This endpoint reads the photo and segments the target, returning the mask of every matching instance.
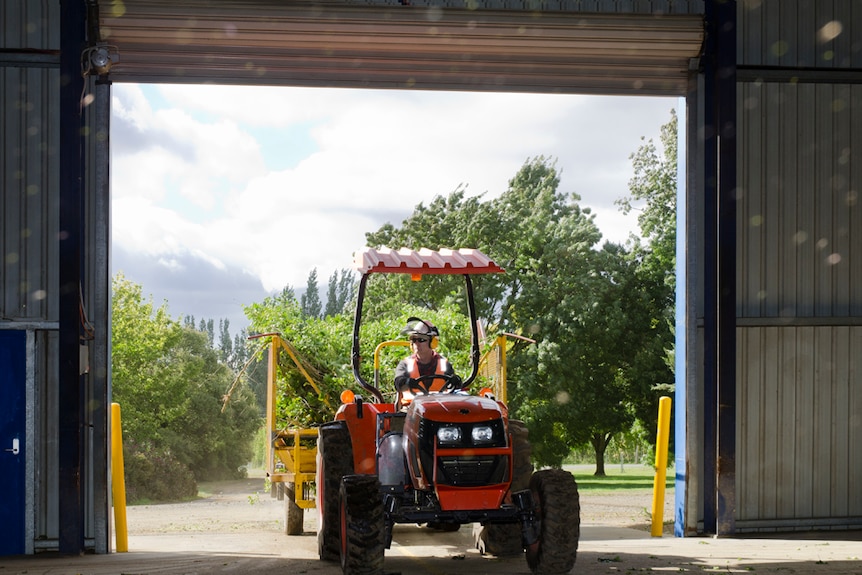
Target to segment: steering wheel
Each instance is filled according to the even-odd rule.
[[[435,379],[444,379],[444,385],[435,393],[444,393],[454,391],[459,389],[460,378],[453,374],[431,374],[408,379],[407,384],[408,390],[415,395],[419,393],[426,395],[431,393],[430,386]]]

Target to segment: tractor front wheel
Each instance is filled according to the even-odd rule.
[[[353,463],[352,444],[347,425],[344,421],[335,421],[321,426],[318,430],[316,482],[316,501],[318,509],[318,530],[317,535],[320,560],[338,561],[340,556],[340,540],[341,534],[339,493],[341,481],[344,476],[353,474]]]
[[[540,524],[538,541],[525,549],[527,562],[533,574],[550,575],[562,575],[570,572],[575,563],[579,539],[580,514],[578,489],[574,477],[568,472],[556,469],[536,471],[529,482],[538,520]]]
[[[382,575],[385,547],[384,533],[385,529],[385,519],[379,479],[372,475],[352,475],[342,478],[340,495],[341,515],[341,565],[344,575]]]

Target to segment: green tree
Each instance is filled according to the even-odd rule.
[[[336,320],[325,322],[318,317],[305,314],[302,303],[297,299],[289,285],[281,292],[244,308],[252,333],[278,333],[297,350],[297,356],[322,393],[316,393],[300,371],[296,368],[288,357],[280,357],[278,376],[279,381],[277,415],[279,426],[308,426],[333,419],[334,411],[330,406],[336,406],[341,386],[346,385],[349,366],[349,338],[338,334],[339,330],[349,334],[349,328],[338,325]],[[265,398],[266,388],[265,384],[255,393],[261,393]]]
[[[244,466],[251,460],[252,453],[251,440],[261,421],[253,392],[247,385],[232,386],[236,374],[219,358],[220,352],[209,347],[206,335],[198,331],[183,329],[177,342],[170,350],[165,359],[171,367],[170,378],[186,382],[187,407],[174,424],[164,431],[166,442],[178,459],[187,465],[198,480],[243,477],[245,472]]]
[[[346,306],[351,301],[355,291],[354,287],[355,283],[352,271],[345,269],[333,272],[328,281],[327,299],[324,314],[328,317],[347,312]]]
[[[314,318],[321,317],[322,306],[319,294],[319,289],[317,275],[317,269],[313,268],[309,274],[307,280],[306,290],[301,297],[301,307],[303,315]]]
[[[170,376],[171,367],[165,361],[170,349],[179,341],[181,329],[169,316],[166,302],[156,309],[151,298],[144,299],[141,286],[129,281],[121,273],[112,281],[112,390],[114,399],[123,406],[124,436],[142,443],[148,441],[158,444],[163,443],[165,430],[171,427],[186,410],[188,400],[185,393],[185,382]]]
[[[535,349],[526,349],[526,357],[535,356],[527,367],[535,367],[537,373],[527,372],[524,377],[529,386],[531,377],[538,377],[541,386],[541,375],[548,373],[553,392],[544,397],[528,387],[524,392],[530,402],[537,402],[525,417],[541,428],[538,435],[543,435],[547,457],[565,456],[566,452],[586,442],[594,449],[597,475],[604,475],[604,457],[608,445],[614,436],[631,428],[639,415],[652,412],[658,398],[654,382],[667,380],[666,366],[659,355],[651,354],[653,344],[668,324],[655,320],[656,312],[652,299],[655,288],[622,246],[607,242],[597,255],[599,272],[589,287],[593,291],[583,296],[588,306],[572,309],[565,303],[549,307],[546,313],[563,321],[546,323],[546,333]]]
[[[674,388],[674,335],[673,330],[675,309],[676,263],[676,211],[678,148],[678,120],[675,111],[671,110],[669,121],[660,128],[661,151],[651,139],[642,144],[631,157],[634,174],[629,184],[630,196],[617,201],[625,214],[639,209],[638,222],[643,239],[632,238],[632,257],[638,261],[638,274],[650,290],[652,308],[656,325],[653,338],[645,343],[638,363],[643,374],[651,374],[654,389],[659,392],[671,392]],[[637,415],[648,431],[650,440],[654,442],[658,409],[656,405],[639,405]]]
[[[644,260],[644,265],[654,273],[663,277],[672,291],[675,284],[677,171],[678,167],[678,121],[675,111],[671,109],[671,119],[661,127],[660,136],[662,148],[660,152],[652,140],[646,141],[630,156],[635,174],[629,182],[630,195],[617,201],[623,213],[628,214],[635,210],[639,211],[638,222],[645,243],[633,238]]]
[[[537,340],[535,344],[517,343],[511,354],[508,384],[513,414],[528,422],[534,445],[533,454],[538,464],[557,466],[573,448],[591,444],[595,453],[598,473],[603,473],[605,449],[615,433],[627,431],[638,414],[650,411],[656,394],[650,385],[657,380],[649,356],[656,326],[664,326],[655,316],[665,308],[652,306],[661,298],[640,265],[644,252],[634,253],[610,243],[599,249],[601,234],[589,209],[580,207],[577,195],[561,193],[555,161],[540,157],[528,160],[497,199],[465,198],[463,189],[435,199],[427,206],[420,204],[400,228],[389,224],[366,236],[370,245],[421,247],[478,247],[508,271],[504,275],[483,277],[476,290],[482,315],[499,330],[518,332]],[[396,296],[388,303],[394,309],[406,302],[427,307],[451,297],[451,285],[439,280],[433,283],[390,290]]]
[[[535,339],[535,344],[517,343],[511,353],[508,382],[512,413],[529,424],[537,464],[558,466],[573,448],[592,445],[599,475],[604,472],[604,452],[615,434],[628,431],[636,420],[654,412],[657,397],[656,384],[670,381],[663,353],[669,327],[667,320],[668,286],[672,284],[647,246],[600,245],[601,234],[589,209],[580,207],[578,195],[558,191],[559,177],[554,160],[539,157],[528,160],[497,199],[466,198],[464,187],[420,205],[398,228],[390,223],[366,235],[368,245],[411,248],[478,247],[508,272],[474,278],[479,314],[493,330],[521,333]],[[302,313],[306,307],[289,290],[245,310],[256,332],[279,331],[299,349],[320,379],[322,393],[309,395],[307,385],[289,373],[281,374],[287,385],[282,419],[301,424],[311,423],[323,411],[324,398],[334,401],[340,389],[353,383],[349,360],[352,318],[336,314],[321,318]],[[466,358],[469,342],[462,277],[429,276],[416,283],[400,274],[378,276],[368,283],[361,336],[363,357],[370,358],[373,344],[396,336],[408,314],[427,318],[440,326],[444,352],[462,374],[469,366]],[[369,382],[374,374],[362,372]]]
[[[354,318],[351,312],[321,318],[306,315],[290,289],[244,308],[252,330],[259,333],[278,332],[294,349],[304,368],[310,375],[320,391],[316,392],[286,354],[282,353],[279,362],[276,416],[278,426],[309,426],[331,420],[342,390],[351,389],[363,395],[368,395],[354,380],[351,357]],[[389,401],[394,401],[393,373],[396,363],[408,353],[406,347],[386,348],[381,358],[381,365],[375,378],[373,358],[375,348],[380,342],[405,338],[400,333],[410,315],[418,315],[434,323],[441,331],[440,351],[446,355],[461,374],[469,368],[469,323],[453,304],[433,310],[414,305],[406,305],[402,302],[399,308],[382,312],[370,304],[364,311],[360,335],[361,375],[369,383],[378,381],[380,390]],[[376,274],[369,279],[366,299],[368,303],[390,297],[386,275]]]
[[[254,429],[260,422],[253,394],[242,389],[228,394],[236,375],[219,359],[217,351],[212,348],[208,333],[192,329],[169,317],[166,303],[157,309],[150,299],[145,299],[140,286],[119,275],[113,279],[112,320],[112,374],[113,398],[123,406],[124,439],[146,460],[136,466],[146,478],[176,471],[177,464],[189,470],[197,479],[236,476],[251,455],[250,444]],[[152,467],[160,461],[169,466],[160,470]],[[137,485],[138,493],[144,490],[147,486]],[[211,321],[201,323],[205,327],[213,325]],[[133,482],[137,479],[132,474],[127,480]]]
[[[199,330],[207,335],[209,344],[212,347],[215,341],[214,321],[210,318],[209,320],[201,319]]]
[[[218,345],[219,360],[229,365],[233,357],[233,340],[232,340],[229,327],[230,323],[229,319],[220,319],[219,322],[219,347]]]

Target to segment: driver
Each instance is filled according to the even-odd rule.
[[[412,355],[400,361],[395,370],[395,386],[399,396],[404,403],[409,402],[414,397],[409,388],[409,381],[424,376],[429,377],[423,381],[424,386],[431,392],[441,391],[447,380],[441,377],[430,380],[431,376],[436,375],[450,376],[453,380],[451,385],[458,390],[461,382],[448,360],[436,352],[439,335],[437,328],[431,323],[416,317],[410,317],[407,321],[407,325],[401,334],[408,334]]]

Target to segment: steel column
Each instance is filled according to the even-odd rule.
[[[703,512],[703,531],[708,534],[714,534],[716,521],[716,422],[718,357],[717,332],[717,314],[718,310],[717,281],[718,266],[717,213],[718,195],[717,186],[718,174],[716,88],[717,75],[715,71],[717,63],[716,14],[715,0],[708,0],[705,5],[705,20],[706,32],[702,62],[704,81],[704,119],[703,140],[704,166],[703,225],[704,235],[703,274],[704,278],[703,297],[704,302],[703,397],[703,457],[704,461],[703,480],[704,507]]]
[[[86,403],[83,397],[84,388],[80,373],[79,321],[82,257],[81,259],[83,161],[81,137],[83,125],[81,107],[81,99],[84,83],[81,71],[81,54],[86,40],[86,10],[83,0],[62,0],[60,10],[60,102],[59,231],[59,406],[59,552],[78,555],[85,551],[84,530],[83,463],[85,430],[83,412]]]
[[[716,536],[735,534],[736,494],[735,486],[736,454],[736,274],[737,266],[736,243],[736,156],[736,0],[716,1],[716,93],[718,140],[718,339],[717,449]]]
[[[704,60],[705,92],[705,116],[704,261],[704,532],[719,535],[729,535],[735,533],[736,343],[736,33],[736,0],[709,0],[705,7],[707,35]]]
[[[111,491],[110,476],[110,429],[109,416],[112,397],[110,386],[110,339],[111,281],[110,258],[111,221],[110,184],[110,116],[111,86],[108,81],[96,81],[94,87],[95,99],[90,108],[94,116],[95,133],[90,144],[94,157],[94,164],[93,251],[87,259],[91,264],[92,297],[91,318],[94,333],[91,345],[91,367],[89,376],[92,384],[94,402],[92,408],[93,436],[92,456],[94,461],[106,461],[104,468],[94,464],[93,481],[94,515],[94,552],[99,553],[109,553],[111,546],[111,501],[108,495]]]

